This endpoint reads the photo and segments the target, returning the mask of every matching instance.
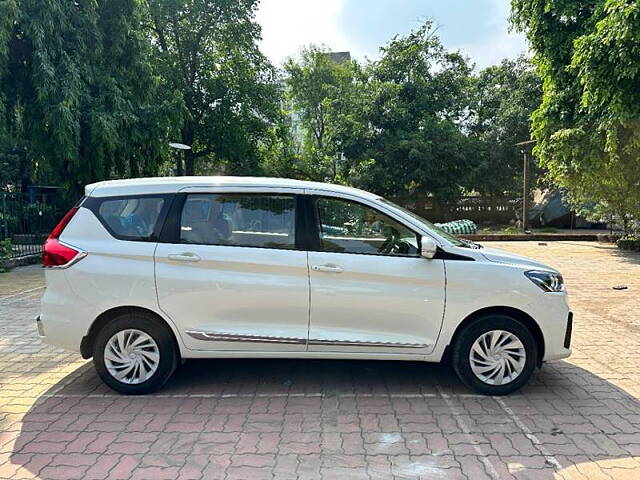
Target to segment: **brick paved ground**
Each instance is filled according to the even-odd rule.
[[[43,281],[41,268],[27,267],[0,276],[0,478],[87,479],[109,478],[304,479],[514,478],[640,479],[640,255],[623,254],[603,244],[560,242],[544,246],[534,242],[506,242],[493,245],[535,257],[564,271],[576,317],[573,358],[545,366],[522,392],[503,398],[477,397],[462,387],[447,368],[415,363],[329,361],[276,361],[220,360],[187,362],[162,392],[146,397],[122,397],[104,388],[89,364],[76,355],[41,345],[33,326]],[[617,284],[627,284],[628,290],[612,290]]]

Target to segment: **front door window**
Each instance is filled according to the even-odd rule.
[[[322,197],[317,199],[317,207],[319,223],[320,247],[321,251],[358,254],[383,255],[401,255],[418,256],[418,251],[416,234],[403,225],[384,214],[374,209],[359,203],[337,198]]]

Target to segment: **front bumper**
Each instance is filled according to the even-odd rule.
[[[567,319],[567,325],[565,334],[564,345],[565,348],[570,349],[573,326],[573,312],[569,312]]]
[[[544,339],[544,355],[542,359],[543,362],[565,358],[569,357],[572,353],[571,346],[571,339],[573,320],[573,315],[568,304],[566,292],[552,293],[543,293],[539,300],[530,304],[527,309],[529,313],[539,325]]]
[[[38,334],[38,335],[42,338],[46,337],[44,327],[40,317],[40,315],[39,314],[36,318],[36,323]]]

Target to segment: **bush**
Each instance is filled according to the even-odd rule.
[[[11,258],[13,249],[12,242],[10,238],[7,238],[1,241],[0,242],[0,260],[3,260]]]
[[[618,248],[626,250],[636,251],[640,251],[640,237],[631,237],[629,236],[621,238],[616,241]]]

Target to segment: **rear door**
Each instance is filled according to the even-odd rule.
[[[161,308],[176,323],[188,348],[195,350],[298,351],[307,350],[309,295],[307,252],[300,248],[296,236],[298,191],[294,189],[268,189],[235,191],[223,188],[186,189],[176,198],[155,254],[157,291]]]
[[[429,260],[420,256],[417,234],[399,221],[375,207],[355,198],[323,194],[315,197],[315,213],[318,239],[309,256],[311,295],[309,350],[332,352],[426,354],[433,350],[442,322],[445,298],[445,276],[443,260]]]

